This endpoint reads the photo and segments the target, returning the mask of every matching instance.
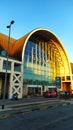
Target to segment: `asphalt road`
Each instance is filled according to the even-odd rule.
[[[73,105],[69,103],[61,102],[52,102],[51,104],[47,103],[49,104],[44,104],[40,106],[40,105],[36,107],[34,106],[30,107],[30,110],[29,111],[25,111],[23,107],[22,109],[24,110],[22,112],[14,114],[11,114],[7,115],[9,114],[2,116],[0,116],[0,130],[73,130]]]

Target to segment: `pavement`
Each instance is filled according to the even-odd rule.
[[[10,100],[8,99],[2,100],[0,100],[0,119],[3,118],[7,118],[7,117],[15,115],[15,114],[26,113],[37,110],[40,110],[40,107],[39,106],[44,104],[47,103],[57,102],[60,101],[56,98],[51,98],[37,97],[31,97],[29,98],[25,98],[12,101],[14,100]],[[4,105],[4,109],[2,109],[2,105]]]
[[[73,98],[69,99],[62,99],[59,101],[63,102],[66,102],[72,104],[73,104]]]
[[[59,103],[73,104],[73,98],[69,99],[59,99],[58,97],[56,98],[51,98],[37,97],[33,97],[31,98],[27,98],[19,99],[14,101],[7,99],[3,100],[5,101],[1,100],[0,101],[0,118],[4,118],[14,114],[19,114],[20,113],[27,112],[35,110],[38,110],[39,109],[38,105],[39,107],[39,104],[49,103],[50,104],[58,102]],[[34,104],[34,109],[31,110],[31,108]],[[4,105],[4,109],[2,109],[2,105]]]
[[[50,98],[38,97],[32,97],[28,98],[24,98],[16,100],[11,100],[7,99],[3,100],[0,100],[0,111],[2,109],[2,105],[4,105],[4,110],[6,110],[6,108],[15,107],[21,106],[25,106],[33,104],[36,104],[45,103],[50,102],[48,103],[55,101],[53,102],[59,101],[58,98],[52,98],[48,99]]]

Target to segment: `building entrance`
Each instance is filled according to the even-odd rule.
[[[71,83],[70,82],[66,82],[66,90],[69,92],[71,92]]]
[[[41,85],[40,87],[36,86],[34,87],[30,86],[32,87],[28,87],[28,95],[35,96],[41,96]]]

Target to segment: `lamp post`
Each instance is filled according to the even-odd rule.
[[[8,51],[6,57],[7,58],[6,63],[6,67],[5,78],[4,85],[3,98],[2,109],[4,109],[5,101],[5,97],[6,89],[7,77],[8,64],[9,53],[10,47],[10,37],[11,29],[11,25],[15,23],[14,22],[13,20],[9,23],[11,24],[6,27],[10,30],[9,31],[8,44]]]

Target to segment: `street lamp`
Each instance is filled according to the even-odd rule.
[[[4,85],[3,98],[2,109],[4,109],[5,101],[5,95],[6,89],[7,77],[8,64],[9,53],[10,47],[10,37],[11,29],[11,25],[15,23],[14,22],[13,20],[9,23],[11,24],[6,27],[10,30],[9,31],[8,44],[8,51],[6,57],[7,58],[6,63],[6,67],[5,78]]]

